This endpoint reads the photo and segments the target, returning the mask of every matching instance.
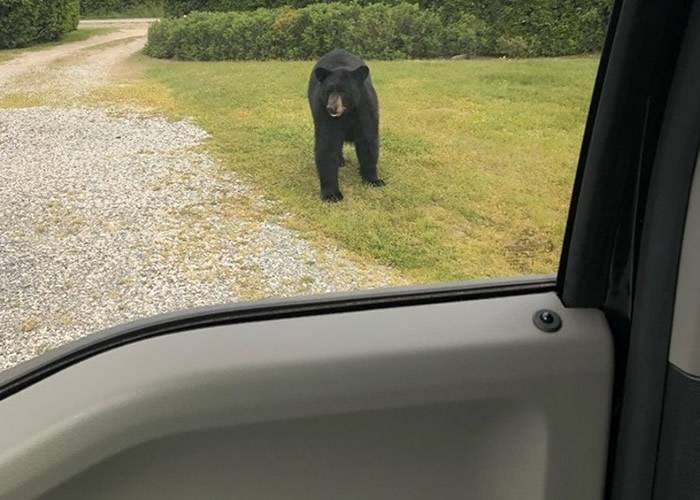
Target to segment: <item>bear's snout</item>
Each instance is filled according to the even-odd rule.
[[[341,117],[346,110],[341,95],[337,94],[331,94],[328,99],[326,108],[331,117],[337,118]]]

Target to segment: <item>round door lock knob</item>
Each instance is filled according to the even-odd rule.
[[[550,310],[538,310],[533,317],[533,321],[536,327],[544,332],[551,333],[555,332],[561,329],[562,325],[561,317],[555,312]]]

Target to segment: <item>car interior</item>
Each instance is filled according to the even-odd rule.
[[[617,0],[614,6],[584,135],[558,275],[398,288],[216,306],[164,315],[98,332],[0,374],[0,499],[7,499],[355,499],[624,500],[700,498],[700,181],[694,173],[700,160],[700,1]]]

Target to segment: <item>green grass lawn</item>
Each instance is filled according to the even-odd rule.
[[[330,237],[358,255],[399,269],[409,280],[418,282],[495,277],[554,272],[557,265],[582,133],[598,60],[592,57],[523,60],[407,61],[370,63],[381,106],[381,146],[380,173],[388,183],[383,190],[362,185],[354,152],[346,150],[349,165],[342,170],[341,185],[346,201],[333,206],[320,201],[313,157],[312,123],[305,94],[311,62],[225,62],[203,63],[147,60],[146,79],[155,88],[166,87],[171,111],[191,116],[213,135],[212,149],[227,167],[245,176],[291,213],[293,226],[309,237]]]
[[[64,35],[58,40],[52,42],[44,43],[20,49],[0,49],[0,62],[11,59],[26,52],[40,50],[67,43],[81,41],[85,40],[97,35],[106,34],[115,30],[111,28],[80,28]]]

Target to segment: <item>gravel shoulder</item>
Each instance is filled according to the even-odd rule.
[[[285,226],[285,211],[232,173],[223,171],[206,152],[207,133],[189,121],[172,121],[123,106],[95,107],[81,102],[91,91],[119,79],[120,63],[143,47],[148,23],[140,20],[98,22],[119,28],[115,33],[24,55],[0,65],[0,99],[7,94],[41,94],[52,105],[0,108],[0,352],[0,370],[14,366],[49,349],[101,329],[154,314],[193,307],[256,298],[372,288],[403,283],[400,277],[388,269],[361,263],[333,245],[313,245]]]

